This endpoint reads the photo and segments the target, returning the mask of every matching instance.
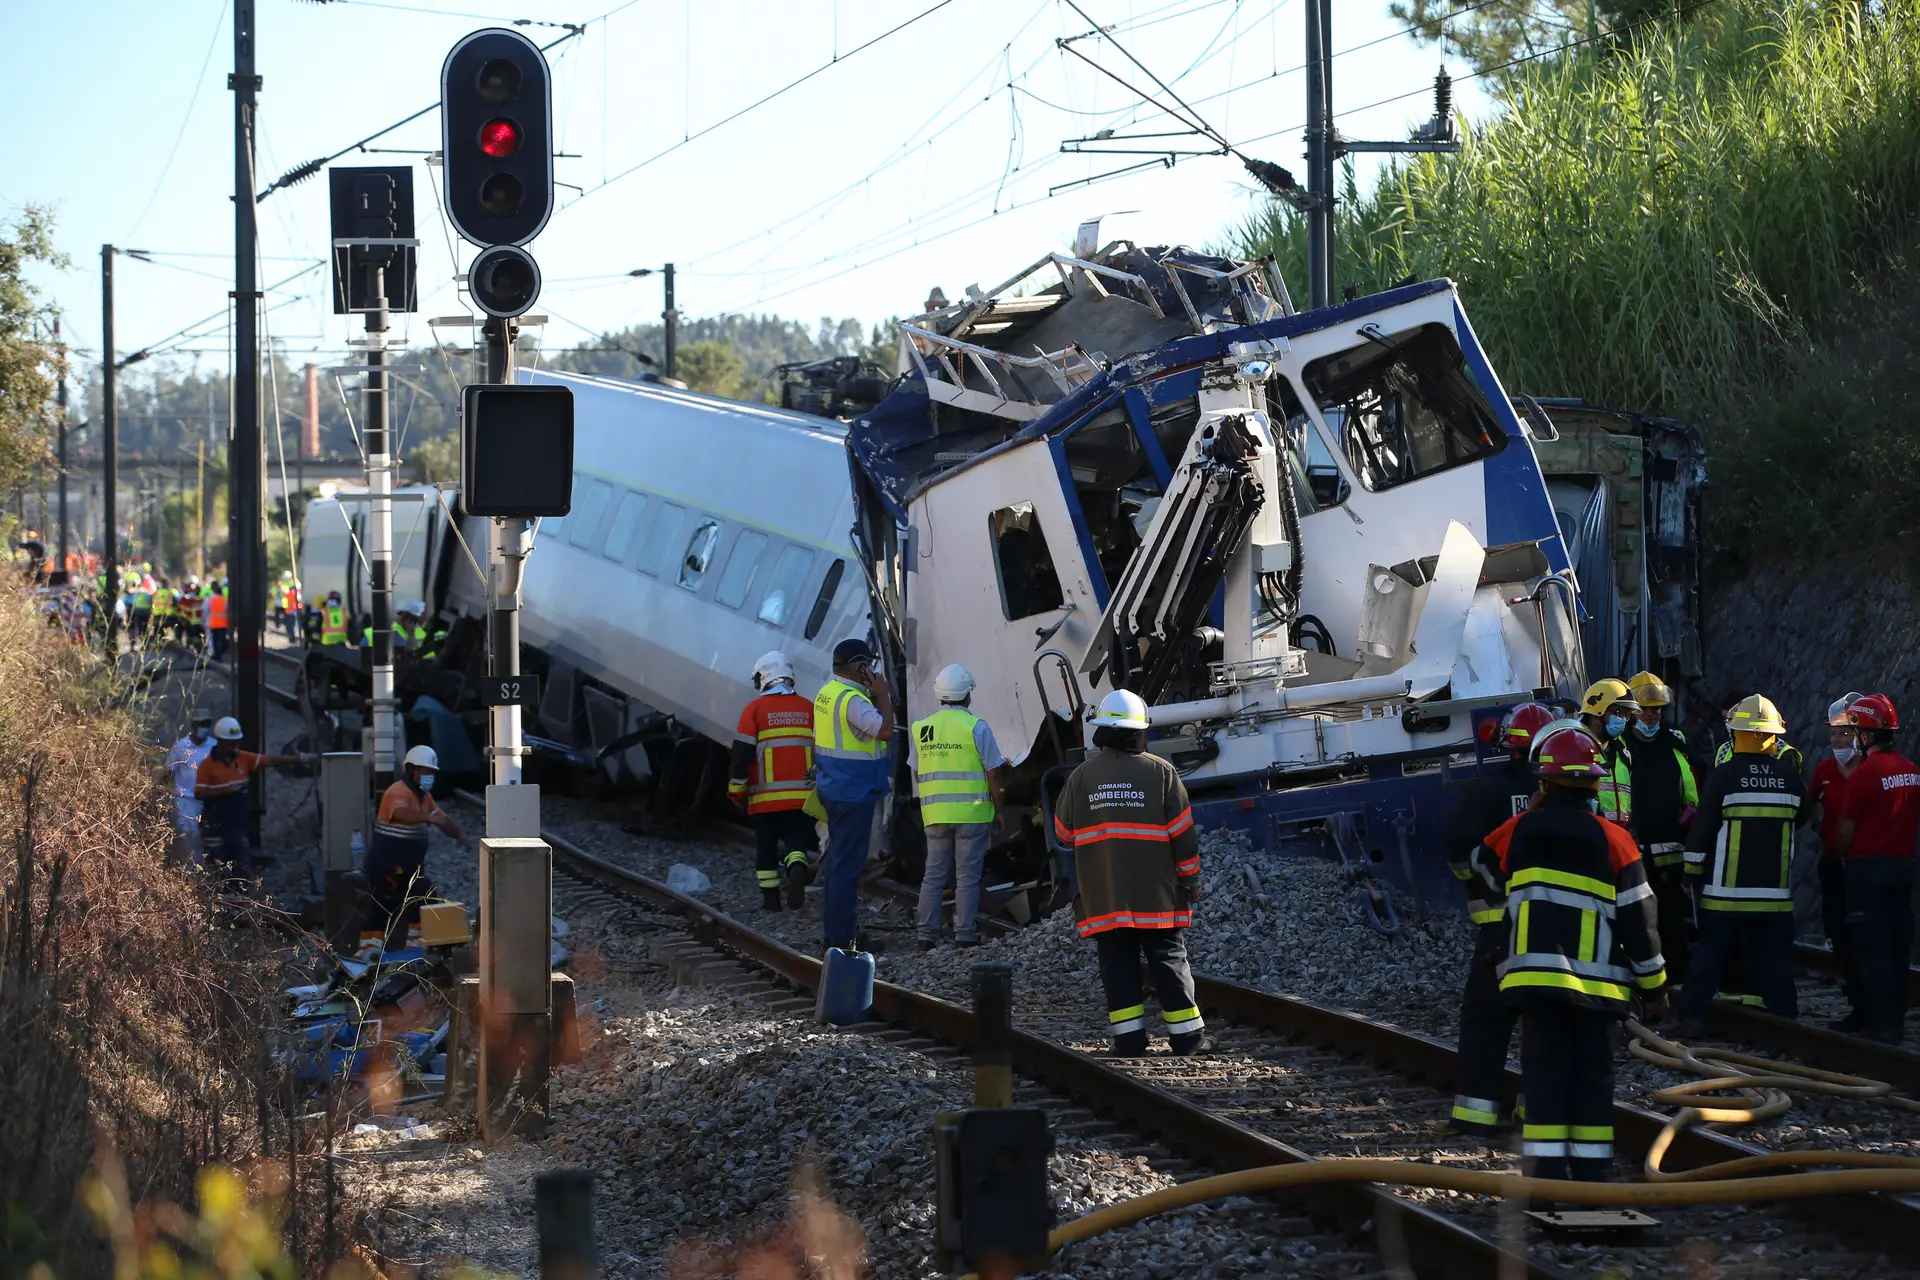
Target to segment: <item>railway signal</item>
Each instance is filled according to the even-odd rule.
[[[486,29],[467,36],[454,46],[443,65],[441,98],[444,196],[448,219],[464,238],[483,248],[526,245],[544,228],[554,205],[550,72],[543,54],[527,37],[507,29]]]
[[[489,315],[503,319],[517,317],[527,312],[537,299],[542,281],[538,265],[525,249],[511,244],[486,248],[475,259],[469,271],[469,292],[476,306]]]

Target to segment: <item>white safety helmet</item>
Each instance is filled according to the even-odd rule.
[[[949,664],[936,675],[934,686],[936,695],[942,703],[959,703],[968,697],[976,687],[975,679],[967,668],[958,664]]]
[[[402,764],[426,770],[438,771],[437,754],[431,746],[419,745],[408,750]]]
[[[422,600],[415,599],[406,605],[404,611],[417,618],[424,618],[427,611],[426,603]]]
[[[791,662],[785,654],[777,650],[767,652],[757,659],[753,669],[753,685],[756,690],[765,691],[778,681],[794,682],[795,676]]]
[[[1101,700],[1094,721],[1096,727],[1107,727],[1131,729],[1146,729],[1149,725],[1147,704],[1139,695],[1129,690],[1121,689],[1109,694]]]
[[[225,716],[216,721],[213,727],[213,736],[219,741],[240,741],[243,737],[243,731],[239,721],[231,716]]]

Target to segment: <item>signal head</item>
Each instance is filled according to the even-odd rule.
[[[526,244],[542,230],[553,208],[551,79],[547,62],[537,46],[517,31],[496,28],[476,32],[459,41],[449,53],[442,71],[442,148],[444,197],[448,219],[464,238],[482,247]]]
[[[538,298],[542,279],[537,264],[527,251],[517,246],[503,245],[485,249],[474,261],[469,272],[469,289],[475,304],[489,315],[502,318],[517,317],[527,312]]]

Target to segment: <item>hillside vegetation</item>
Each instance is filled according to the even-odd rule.
[[[1459,155],[1411,157],[1389,169],[1371,193],[1347,192],[1338,234],[1339,279],[1370,293],[1405,277],[1452,277],[1508,388],[1690,418],[1709,432],[1715,538],[1727,549],[1819,548],[1895,538],[1920,526],[1920,497],[1908,480],[1920,462],[1911,423],[1920,409],[1920,350],[1910,335],[1920,314],[1920,284],[1909,270],[1920,203],[1920,1],[1718,0],[1675,25],[1646,27],[1629,49],[1580,49],[1526,65],[1502,91],[1498,114],[1470,130]],[[1292,278],[1304,277],[1305,238],[1300,216],[1277,204],[1238,231],[1240,252],[1276,252]]]

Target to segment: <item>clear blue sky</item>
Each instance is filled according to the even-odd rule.
[[[1140,240],[1210,244],[1252,207],[1246,177],[1234,161],[1204,157],[1051,195],[1050,188],[1147,158],[1060,155],[1060,141],[1108,128],[1145,133],[1178,127],[1053,42],[1090,30],[1065,0],[955,0],[860,53],[858,45],[932,6],[935,0],[411,0],[259,1],[260,185],[434,101],[444,52],[463,33],[518,18],[589,25],[554,53],[559,150],[558,177],[574,186],[533,248],[548,282],[538,309],[555,317],[546,342],[557,347],[660,313],[659,278],[628,279],[628,269],[677,262],[683,313],[743,311],[872,319],[914,311],[930,286],[990,285],[1071,239],[1073,225],[1089,215],[1136,210],[1112,225]],[[122,259],[118,272],[118,344],[124,354],[225,307],[232,280],[231,16],[222,0],[80,0],[66,4],[8,4],[0,12],[0,45],[12,53],[0,96],[16,125],[0,146],[0,210],[50,205],[74,269],[35,275],[89,355],[99,345],[99,244],[155,250],[156,266]],[[1078,0],[1113,36],[1076,42],[1079,51],[1144,87],[1117,41],[1249,153],[1302,169],[1304,0]],[[1335,106],[1347,136],[1397,138],[1427,115],[1439,52],[1398,35],[1383,0],[1337,0]],[[347,155],[339,163],[413,163],[420,218],[422,311],[403,336],[427,341],[424,317],[463,311],[451,280],[473,251],[450,241],[420,155]],[[259,210],[268,284],[323,258],[328,234],[324,175],[270,197]],[[272,294],[271,330],[297,361],[340,350],[350,323],[330,314],[324,266]],[[424,150],[439,146],[436,112],[373,145]],[[217,320],[180,357],[224,369],[226,333]],[[729,124],[684,141],[770,91],[825,64],[808,82]],[[1476,82],[1456,97],[1469,115],[1487,109]],[[561,31],[526,27],[543,44]]]

